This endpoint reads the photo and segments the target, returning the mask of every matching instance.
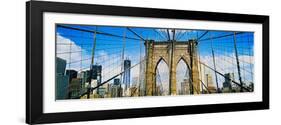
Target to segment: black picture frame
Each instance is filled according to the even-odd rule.
[[[26,4],[26,123],[31,124],[47,123],[68,122],[81,121],[110,119],[133,118],[142,117],[163,116],[172,115],[195,114],[202,113],[225,112],[250,110],[269,109],[269,16],[259,15],[235,14],[210,12],[188,11],[178,10],[158,9],[146,8],[128,7],[114,6],[94,5],[86,4],[68,3],[56,2],[28,1]],[[194,20],[217,21],[233,22],[252,23],[262,24],[262,69],[263,70],[262,75],[262,102],[247,102],[223,104],[212,104],[202,105],[180,106],[164,107],[150,108],[128,109],[96,111],[69,112],[65,113],[43,113],[43,49],[43,12],[54,12],[65,13],[86,14],[111,15],[119,16],[140,17],[147,17],[171,19],[190,19]]]

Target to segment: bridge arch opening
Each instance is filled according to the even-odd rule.
[[[160,96],[161,94],[161,96],[165,95],[169,95],[170,88],[169,85],[169,68],[167,62],[162,58],[160,58],[156,64],[155,73],[155,85],[154,89],[155,89],[154,91],[156,96],[158,95]]]
[[[176,72],[176,79],[177,85],[176,83],[177,93],[179,95],[185,95],[190,94],[190,69],[186,61],[182,58],[180,58],[177,63]]]

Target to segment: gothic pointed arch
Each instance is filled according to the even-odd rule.
[[[164,58],[159,58],[159,59],[155,66],[155,88],[154,88],[155,90],[153,95],[168,95],[170,93],[169,86],[169,67],[167,63]]]

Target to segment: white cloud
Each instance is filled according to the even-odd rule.
[[[57,34],[57,44],[56,49],[57,57],[61,58],[67,61],[67,63],[68,63],[66,68],[69,68],[74,69],[78,71],[82,68],[84,68],[88,65],[89,67],[90,61],[90,60],[83,61],[82,66],[81,63],[78,61],[82,60],[87,59],[91,57],[91,55],[87,54],[86,50],[85,50],[78,45],[73,41],[60,35],[61,34]],[[68,64],[71,63],[70,65]],[[69,53],[70,52],[72,53]]]
[[[95,54],[96,58],[97,56],[99,60],[96,61],[96,63],[99,63],[105,60],[108,60],[110,58],[106,51],[102,50],[98,51],[97,50],[97,54]]]
[[[65,68],[69,69],[67,68],[73,69],[77,71],[81,71],[81,68],[83,71],[91,69],[90,68],[91,61],[91,57],[90,53],[92,52],[88,52],[80,46],[78,45],[73,41],[60,35],[61,34],[57,34],[57,57],[59,57],[67,61],[67,63],[68,63],[72,62],[73,63]],[[96,51],[94,63],[100,65],[102,65],[102,80],[104,81],[110,78],[119,73],[120,73],[121,69],[121,64],[120,59],[118,59],[116,54],[110,55],[105,51],[103,50],[98,50],[100,51]],[[81,66],[80,60],[82,59],[82,64]],[[117,60],[118,62],[119,60],[120,64],[118,64]],[[71,54],[67,52],[72,52]]]

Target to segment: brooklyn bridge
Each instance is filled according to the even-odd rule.
[[[57,24],[56,29],[56,99],[74,99],[105,98],[128,97],[153,96],[188,95],[250,92],[254,92],[254,76],[253,72],[254,64],[254,54],[253,50],[254,46],[253,32],[226,31],[204,30],[177,29],[171,28],[151,28],[129,27],[105,26],[72,25],[62,24]]]

